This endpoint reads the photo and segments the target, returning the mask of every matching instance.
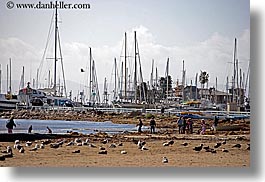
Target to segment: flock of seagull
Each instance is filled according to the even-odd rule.
[[[64,145],[68,147],[73,146],[87,146],[93,148],[97,148],[96,144],[91,143],[89,138],[83,140],[79,138],[75,138],[74,140],[68,141],[64,139],[60,139],[53,143],[52,140],[48,139],[46,140],[42,140],[40,144],[35,142],[28,141],[23,143],[17,139],[14,143],[13,149],[9,146],[6,146],[6,150],[1,151],[2,155],[0,155],[0,161],[4,161],[7,158],[12,158],[13,156],[13,150],[17,150],[18,150],[19,153],[25,153],[25,149],[26,147],[28,151],[36,151],[42,149],[43,149],[48,146],[55,149],[63,146]],[[208,146],[202,143],[198,146],[193,147],[192,150],[199,152],[203,150],[206,152],[215,153],[217,153],[217,149],[221,147],[221,146],[225,146],[227,142],[225,139],[224,141],[215,143],[211,148],[208,144]],[[142,151],[149,150],[149,149],[146,145],[146,141],[133,139],[132,141],[137,145],[138,149]],[[108,144],[109,149],[110,148],[114,148],[118,147],[123,146],[123,142],[113,143],[109,143],[111,142],[107,139],[102,139],[100,143],[103,144]],[[107,154],[108,152],[106,148],[108,147],[100,145],[99,144],[98,150],[99,148],[98,154]],[[165,147],[172,146],[175,142],[172,140],[165,142],[162,145]],[[165,155],[162,159],[162,163],[167,163],[169,162],[168,158]],[[240,144],[235,144],[231,147],[234,148],[240,148],[243,146]],[[186,147],[191,144],[185,142],[180,144],[184,147]],[[225,148],[223,148],[219,151],[225,152],[229,152],[229,150]],[[120,153],[123,154],[127,154],[127,150],[121,150]],[[72,151],[72,153],[80,153],[80,149]],[[247,146],[246,150],[250,150],[250,145],[248,142],[248,148]]]

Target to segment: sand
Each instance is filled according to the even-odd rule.
[[[25,147],[25,141],[20,142],[25,148],[25,153],[19,153],[17,149],[13,149],[13,157],[0,161],[0,166],[29,167],[250,167],[250,150],[247,150],[249,141],[237,136],[221,136],[217,137],[213,136],[205,136],[204,139],[197,139],[201,136],[192,136],[193,139],[185,140],[179,139],[180,135],[164,137],[165,139],[157,134],[152,135],[144,133],[146,134],[136,135],[130,134],[129,136],[121,135],[109,138],[108,143],[104,144],[101,142],[107,137],[87,137],[81,138],[81,140],[90,139],[90,143],[92,143],[97,147],[93,148],[87,145],[79,146],[75,145],[71,146],[66,146],[67,143],[74,139],[60,139],[65,141],[62,146],[56,149],[46,145],[44,149],[38,149],[35,151],[28,151],[34,147],[36,142],[40,145],[41,141],[37,140],[29,147]],[[202,142],[204,146],[208,146],[215,149],[216,153],[207,152],[203,149],[198,152],[193,150],[194,147],[200,145]],[[146,142],[145,146],[149,150],[140,150],[135,143],[140,139]],[[1,151],[5,150],[7,145],[13,148],[14,142],[1,142]],[[218,142],[222,142],[225,138],[227,139],[226,144],[222,145],[218,148],[214,148],[214,145]],[[100,150],[99,147],[104,147],[108,154],[97,154]],[[170,141],[168,140],[173,140],[175,144],[168,146],[163,146],[163,143]],[[162,163],[162,157],[167,157],[169,163]],[[116,143],[116,148],[112,148],[108,147],[113,143]],[[236,144],[241,144],[241,148],[232,147]],[[188,142],[187,146],[180,145],[184,142]],[[128,154],[121,154],[121,151],[126,151]],[[227,149],[229,152],[223,152],[222,149]],[[80,150],[80,153],[71,153],[78,150]],[[122,146],[117,146],[118,143],[122,143]],[[54,140],[51,142],[59,142],[58,140]]]

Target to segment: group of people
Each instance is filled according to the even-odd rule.
[[[14,127],[17,127],[16,123],[14,121],[14,116],[11,116],[7,123],[6,122],[6,127],[9,134],[12,134],[13,132]],[[33,129],[33,127],[31,124],[28,129],[28,133],[31,133]],[[46,129],[47,127],[47,133],[52,134],[52,131],[47,125]]]
[[[193,125],[194,123],[192,119],[190,118],[188,118],[180,117],[177,121],[179,132],[179,134],[192,134],[193,132]],[[156,122],[155,121],[154,117],[152,117],[150,121],[150,134],[155,133]],[[204,119],[201,119],[201,129],[199,130],[199,134],[204,135],[206,131],[206,123]],[[214,122],[212,126],[212,128],[215,132],[218,124],[218,118],[216,115],[214,118]],[[143,123],[141,119],[139,119],[139,123],[135,126],[138,126],[138,132],[141,133],[142,131],[142,129]]]
[[[193,122],[190,117],[189,119],[188,117],[187,121],[186,118],[182,117],[180,117],[177,122],[179,130],[179,134],[183,134],[187,133],[192,134],[193,132]]]

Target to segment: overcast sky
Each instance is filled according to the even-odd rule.
[[[169,64],[170,68],[169,73],[172,77],[174,82],[181,78],[182,60],[185,60],[187,82],[194,81],[196,73],[207,71],[210,76],[209,86],[215,85],[215,78],[218,77],[218,84],[225,85],[227,76],[231,77],[233,73],[233,56],[234,38],[238,38],[238,52],[239,66],[246,75],[250,58],[250,17],[249,0],[84,0],[65,0],[64,3],[89,3],[91,7],[86,10],[59,10],[59,28],[66,79],[79,83],[84,83],[85,74],[80,72],[80,68],[86,68],[89,60],[88,48],[92,46],[92,53],[95,61],[99,84],[103,83],[105,76],[109,82],[114,80],[111,76],[114,57],[121,63],[121,55],[124,38],[124,32],[128,32],[128,51],[132,54],[133,38],[133,31],[137,31],[137,36],[142,65],[143,75],[145,81],[150,80],[151,64],[153,58],[160,76],[165,76],[166,60],[170,58]],[[36,77],[36,71],[41,62],[47,39],[50,24],[54,10],[7,9],[5,0],[0,2],[0,61],[3,71],[3,80],[6,80],[6,68],[9,58],[12,58],[12,79],[19,80],[24,65],[26,70],[26,81]],[[50,59],[43,60],[52,69],[54,62]],[[35,1],[25,0],[14,0],[15,3],[30,3]],[[46,57],[53,57],[52,50],[52,42]],[[6,84],[2,84],[2,91],[5,91]],[[41,3],[51,2],[42,0]]]

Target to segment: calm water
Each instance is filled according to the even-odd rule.
[[[118,133],[126,131],[137,131],[137,129],[135,125],[131,124],[115,124],[110,121],[103,122],[81,121],[75,121],[53,120],[33,120],[15,119],[15,123],[17,124],[17,128],[16,126],[13,131],[15,133],[27,133],[28,129],[28,128],[31,124],[33,127],[32,133],[47,133],[47,131],[46,127],[48,126],[52,129],[53,133],[67,133],[67,131],[74,131],[79,132],[85,134],[95,133],[99,131],[110,133]],[[7,119],[0,119],[0,133],[7,133],[7,130],[5,126],[7,121]]]

